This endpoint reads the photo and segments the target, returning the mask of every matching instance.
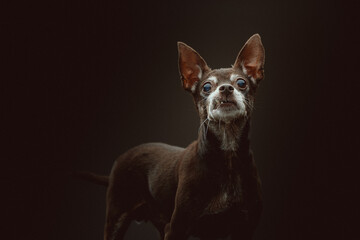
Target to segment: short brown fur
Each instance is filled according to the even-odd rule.
[[[108,181],[106,219],[104,240],[123,239],[131,220],[146,221],[151,221],[158,230],[162,238],[169,240],[184,240],[191,236],[196,236],[208,240],[231,236],[232,239],[250,240],[258,223],[262,207],[262,201],[259,176],[253,158],[248,137],[254,96],[260,80],[263,79],[264,51],[259,35],[256,34],[249,39],[240,52],[232,68],[211,70],[196,51],[182,43],[178,43],[179,55],[179,67],[184,89],[192,93],[199,115],[201,124],[198,139],[192,143],[185,149],[160,143],[151,143],[138,146],[121,155],[115,162]],[[226,120],[209,120],[209,94],[223,86],[231,89],[226,93],[220,93],[214,97],[215,107],[221,108],[224,100],[228,100],[229,109],[233,109],[232,103],[235,98],[231,92],[234,88],[242,94],[247,104],[243,110],[246,114]],[[246,92],[240,89],[235,83],[229,80],[232,74],[236,74],[248,84]],[[218,83],[212,82],[212,88],[209,93],[203,89],[210,76],[217,77]],[[235,145],[230,149],[223,148],[228,142]],[[106,178],[102,177],[95,181],[102,183]]]

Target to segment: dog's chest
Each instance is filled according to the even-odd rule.
[[[217,189],[213,196],[208,203],[204,211],[203,215],[209,215],[221,213],[231,209],[235,207],[237,208],[241,208],[244,202],[243,195],[241,180],[240,176],[234,176],[229,178],[229,180],[221,184]]]

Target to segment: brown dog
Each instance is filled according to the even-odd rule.
[[[165,240],[184,240],[191,236],[195,236],[205,240],[229,237],[233,239],[251,239],[259,219],[262,207],[260,182],[249,145],[248,134],[255,93],[260,81],[264,76],[263,70],[264,62],[264,49],[259,35],[255,34],[246,43],[238,55],[232,68],[228,68],[211,70],[200,55],[184,43],[178,42],[179,66],[183,87],[192,94],[201,122],[198,139],[192,143],[185,149],[160,143],[151,143],[138,146],[121,155],[114,164],[109,178],[89,174],[85,177],[108,185],[105,233],[104,240],[122,239],[131,221],[136,220],[151,221]]]

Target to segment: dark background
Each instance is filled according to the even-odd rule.
[[[3,2],[1,19],[3,72],[7,75],[2,80],[2,135],[7,143],[3,146],[1,179],[2,223],[6,239],[102,239],[105,210],[105,188],[68,177],[64,173],[74,170],[88,170],[102,174],[108,174],[115,158],[127,149],[140,143],[158,141],[185,147],[196,138],[199,121],[190,95],[182,90],[178,74],[176,41],[184,41],[198,51],[212,68],[229,67],[244,43],[254,33],[260,33],[266,51],[265,78],[257,94],[256,108],[252,121],[251,139],[256,161],[263,183],[265,207],[255,240],[358,239],[359,204],[356,197],[359,192],[358,168],[360,159],[357,115],[359,108],[358,94],[359,70],[359,18],[356,4],[344,1],[186,1],[160,2],[75,0],[71,1],[31,2]],[[149,225],[134,224],[126,239],[156,239],[156,234]]]

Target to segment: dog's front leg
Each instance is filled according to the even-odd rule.
[[[191,228],[196,220],[201,214],[203,207],[202,200],[201,202],[197,196],[196,198],[196,193],[191,191],[194,188],[187,187],[183,185],[178,190],[176,195],[175,204],[175,208],[172,215],[170,223],[167,224],[165,228],[165,240],[186,240],[190,235]]]
[[[175,210],[172,216],[170,223],[167,224],[165,228],[165,235],[164,240],[186,240],[189,236],[188,229],[189,231],[188,219],[189,221],[189,216],[186,216],[186,213],[181,213],[181,211]]]
[[[165,240],[187,240],[190,236],[190,231],[195,219],[197,218],[198,214],[198,212],[194,209],[186,209],[176,208],[172,216],[170,223],[167,224],[165,228]]]

